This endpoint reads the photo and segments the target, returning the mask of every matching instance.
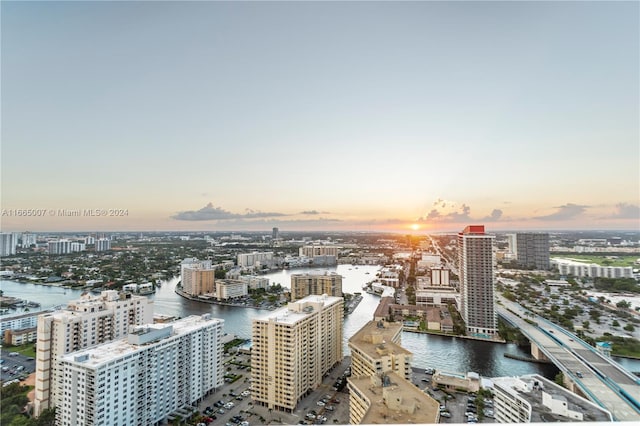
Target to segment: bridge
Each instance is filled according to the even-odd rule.
[[[613,360],[600,354],[590,345],[568,331],[537,315],[518,304],[499,297],[500,303],[496,305],[496,313],[508,323],[518,328],[531,341],[531,353],[537,359],[545,359],[555,364],[563,373],[565,386],[576,393],[581,395],[611,412],[615,421],[640,421],[640,379],[626,370]]]

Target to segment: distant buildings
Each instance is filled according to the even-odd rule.
[[[344,303],[342,297],[322,296],[308,296],[298,301],[289,303],[286,307],[254,319],[252,323],[252,350],[251,354],[252,376],[252,398],[256,404],[275,410],[292,412],[300,399],[320,385],[325,373],[342,360],[343,307]]]
[[[0,233],[0,256],[8,256],[15,255],[16,253],[17,240],[13,233]]]
[[[493,245],[494,236],[485,234],[484,226],[480,225],[466,227],[463,231],[458,234],[458,256],[460,288],[460,313],[466,325],[467,333],[481,337],[491,337],[497,335],[497,320],[494,303],[495,295]]]
[[[550,270],[550,256],[549,233],[517,233],[516,236],[516,254],[518,265],[526,267],[532,267],[539,270]]]
[[[152,324],[136,327],[126,338],[65,355],[60,357],[59,369],[64,380],[60,384],[61,396],[56,415],[56,424],[63,426],[107,425],[151,425],[163,423],[171,413],[187,405],[195,405],[207,395],[223,384],[224,369],[222,353],[223,320],[213,319],[208,315],[192,316],[167,324]]]
[[[299,248],[299,257],[308,257],[315,266],[321,265],[324,266],[337,264],[340,247],[332,245],[306,245]]]
[[[550,262],[551,266],[557,268],[560,275],[563,276],[586,277],[626,278],[633,278],[633,267],[609,266],[603,266],[576,261],[570,259],[554,258]]]
[[[38,315],[37,332],[35,395],[34,410],[36,415],[40,415],[43,410],[62,403],[62,386],[64,382],[64,374],[59,365],[59,357],[65,354],[122,337],[127,335],[130,326],[153,323],[153,301],[143,297],[110,290],[102,292],[100,296],[83,295],[79,300],[69,302],[65,310]]]
[[[37,326],[38,316],[42,314],[52,312],[48,310],[44,311],[30,312],[4,316],[0,322],[0,338],[2,338],[4,342],[9,343],[11,340],[7,340],[7,336],[12,336],[9,338],[13,340],[13,336],[22,335],[24,330],[35,330]],[[35,341],[35,337],[31,340],[29,335],[26,342]]]
[[[268,289],[270,282],[268,278],[254,275],[239,275],[237,279],[246,283],[247,283],[248,288],[253,290],[260,289]]]
[[[527,375],[529,376],[493,378],[494,408],[494,416],[497,423],[538,423],[580,421],[587,421],[596,423],[609,422],[613,421],[611,413],[606,410],[568,390],[538,375]]]
[[[240,297],[244,296],[248,294],[248,287],[247,282],[239,280],[215,280],[215,294],[217,299],[223,301]]]
[[[68,254],[71,253],[71,241],[66,239],[59,239],[61,240],[50,241],[47,243],[48,247],[48,253],[52,255]]]
[[[275,240],[279,239],[279,229],[278,227],[274,227],[272,230],[272,239]]]
[[[309,295],[320,295],[325,294],[337,297],[342,297],[342,276],[336,273],[327,273],[307,274],[291,274],[291,300],[293,301],[304,298]]]
[[[237,255],[237,266],[244,268],[260,268],[264,266],[270,267],[273,263],[273,252],[254,252],[250,253],[243,253]]]
[[[97,252],[106,251],[111,250],[111,240],[107,238],[101,238],[96,240],[95,241],[95,246],[94,250]]]

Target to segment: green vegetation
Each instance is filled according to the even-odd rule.
[[[520,345],[524,345],[528,343],[528,339],[522,334],[518,328],[511,327],[503,321],[499,319],[498,324],[498,333],[505,341],[510,342],[514,342]]]
[[[239,346],[244,343],[247,340],[243,339],[236,338],[231,341],[224,344],[224,351],[227,352],[230,348],[234,347]]]
[[[599,290],[609,292],[621,292],[640,293],[640,287],[634,278],[612,278],[596,277],[594,280],[594,287]]]
[[[596,339],[598,341],[602,341],[611,343],[612,349],[612,355],[619,356],[625,356],[637,358],[640,358],[640,341],[636,339],[617,336],[614,336],[606,332],[605,335]]]
[[[55,423],[55,409],[45,410],[41,416],[36,419],[29,417],[23,411],[28,401],[27,394],[34,387],[21,385],[18,383],[14,383],[2,388],[0,392],[1,398],[0,404],[1,408],[0,417],[0,424],[8,426],[53,426]]]
[[[4,344],[4,349],[10,352],[17,352],[25,356],[35,358],[36,354],[36,348],[34,343],[29,343],[17,346],[6,344]]]

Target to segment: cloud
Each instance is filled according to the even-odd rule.
[[[557,221],[570,220],[575,218],[579,216],[586,211],[589,206],[573,204],[574,203],[569,203],[562,206],[553,207],[559,210],[554,213],[543,216],[537,216],[533,218],[536,219],[546,221]]]
[[[487,222],[494,222],[500,220],[502,217],[503,211],[499,209],[494,209],[489,216],[486,216],[486,217],[482,219],[482,221]]]
[[[232,213],[219,207],[214,207],[212,203],[208,203],[205,207],[195,211],[183,211],[171,216],[172,219],[186,221],[200,221],[223,220],[242,219],[263,218],[283,216],[287,216],[285,214],[272,212],[263,212],[247,209],[245,214]]]
[[[418,219],[419,222],[435,221],[440,222],[453,222],[451,223],[467,222],[474,219],[470,219],[470,207],[465,204],[462,204],[458,211],[450,212],[446,214],[443,214],[436,209],[432,209],[426,216],[423,216]]]
[[[611,215],[601,219],[640,219],[640,206],[627,203],[618,203],[615,207],[615,212]]]

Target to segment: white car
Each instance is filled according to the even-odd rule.
[[[325,406],[325,403],[321,401],[319,401],[318,400],[317,405],[323,407],[321,406]]]

